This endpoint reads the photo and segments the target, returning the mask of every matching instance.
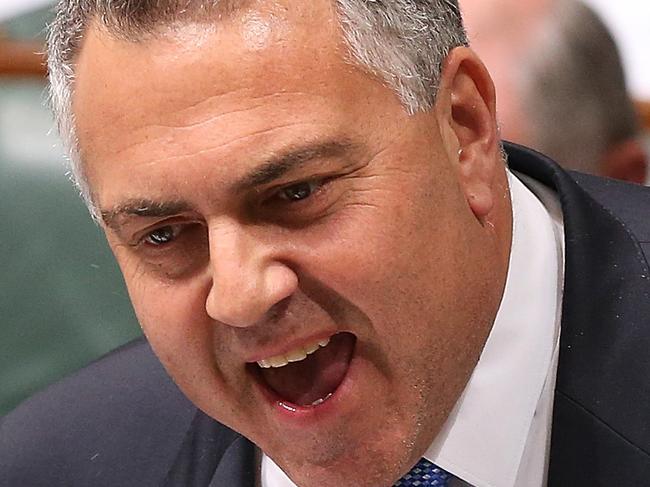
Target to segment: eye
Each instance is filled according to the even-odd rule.
[[[320,186],[323,182],[313,181],[309,181],[295,184],[284,188],[278,192],[278,198],[288,201],[300,201],[309,198]]]
[[[340,193],[340,185],[333,184],[336,178],[332,177],[321,177],[321,178],[300,182],[291,183],[271,189],[260,201],[260,206],[256,206],[257,217],[265,218],[276,223],[286,225],[304,225],[314,221],[326,214],[331,207],[335,204]]]
[[[143,237],[143,242],[152,246],[160,247],[168,244],[175,240],[181,231],[181,225],[168,225],[154,230]]]

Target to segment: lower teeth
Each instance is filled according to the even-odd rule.
[[[327,400],[332,396],[332,392],[325,397],[317,400],[312,403],[311,406],[317,406],[321,404]]]

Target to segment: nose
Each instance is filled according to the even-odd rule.
[[[293,270],[279,260],[277,246],[264,242],[250,231],[234,222],[214,224],[209,228],[211,288],[206,299],[206,311],[212,319],[230,326],[239,327],[247,327],[261,322],[274,306],[294,293],[298,284],[298,279]]]

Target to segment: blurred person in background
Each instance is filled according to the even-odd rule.
[[[646,181],[647,159],[640,136],[638,115],[628,93],[622,64],[616,44],[607,28],[595,12],[582,2],[567,0],[497,0],[490,2],[482,0],[462,0],[461,4],[472,44],[493,74],[498,94],[497,104],[503,138],[529,146],[543,152],[570,169],[640,183]]]

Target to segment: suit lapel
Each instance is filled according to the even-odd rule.
[[[254,487],[256,476],[255,449],[254,445],[239,434],[212,419],[198,410],[194,419],[187,432],[174,462],[163,485],[165,487]]]
[[[554,407],[549,482],[550,486],[583,485],[641,485],[640,480],[650,478],[650,433],[648,405],[650,401],[650,362],[648,358],[650,347],[650,287],[648,267],[639,243],[621,222],[577,184],[569,175],[550,161],[526,149],[508,146],[512,168],[530,175],[558,191],[563,208],[566,246],[565,281],[559,363]],[[586,177],[586,182],[603,182]]]
[[[234,441],[226,451],[215,471],[209,487],[222,487],[226,486],[239,487],[255,487],[257,475],[256,448],[252,443],[242,436]]]

